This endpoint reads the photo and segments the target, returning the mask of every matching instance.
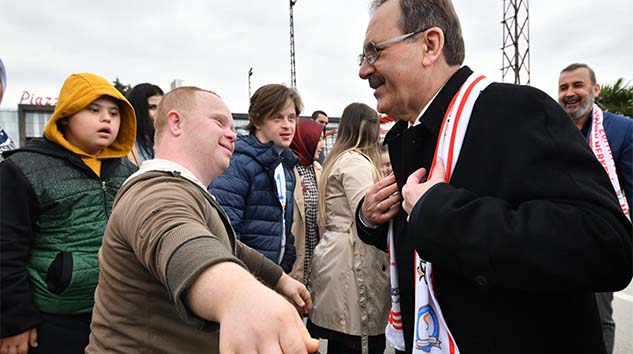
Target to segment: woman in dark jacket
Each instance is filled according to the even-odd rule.
[[[136,115],[137,125],[135,145],[132,150],[128,155],[128,159],[138,167],[146,160],[154,159],[154,117],[158,105],[164,94],[162,90],[159,86],[148,83],[143,83],[135,86],[127,93],[127,98],[134,108]]]
[[[238,137],[229,168],[210,185],[209,189],[230,217],[232,225],[241,241],[281,266],[286,273],[290,272],[296,257],[293,236],[291,232],[293,211],[293,193],[295,186],[295,177],[293,171],[298,159],[289,149],[295,132],[296,120],[301,110],[301,98],[296,90],[279,84],[270,84],[259,88],[251,98],[249,110],[249,135]]]

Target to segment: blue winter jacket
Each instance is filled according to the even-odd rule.
[[[604,111],[603,114],[603,124],[612,153],[620,185],[624,191],[630,209],[633,205],[633,119]],[[591,115],[590,118],[582,129],[582,133],[589,142],[589,133],[592,124]]]
[[[293,169],[299,159],[289,149],[285,149],[281,154],[277,153],[273,142],[262,144],[255,135],[239,136],[235,145],[235,151],[230,162],[230,167],[225,170],[223,174],[216,178],[209,187],[209,191],[217,200],[227,213],[236,232],[237,238],[281,266],[286,273],[290,272],[294,263],[296,255],[294,244],[294,237],[291,233],[293,213],[293,196],[295,185],[295,177]],[[285,236],[285,245],[283,238],[282,206],[279,200],[274,177],[274,171],[280,162],[283,163],[286,181]],[[278,261],[283,251],[282,262]]]

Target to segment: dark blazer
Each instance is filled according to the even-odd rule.
[[[413,282],[407,280],[414,278],[413,248],[425,259],[433,263],[436,294],[447,323],[462,354],[525,353],[604,353],[604,346],[593,292],[619,290],[627,286],[633,275],[631,225],[621,211],[607,175],[565,112],[546,94],[531,87],[494,83],[482,92],[475,105],[459,159],[449,184],[439,184],[426,193],[413,209],[408,224],[403,210],[396,216],[394,245],[399,267],[401,301],[406,349],[410,354],[413,339],[414,299]],[[472,71],[464,66],[450,78],[423,115],[420,124],[407,130],[408,122],[398,121],[386,136],[393,168],[400,190],[412,172],[421,167],[430,168],[442,119],[451,99]],[[386,224],[377,229],[370,229],[357,222],[360,237],[367,243],[386,249]]]
[[[603,124],[607,137],[614,161],[620,185],[624,192],[630,209],[633,205],[633,119],[628,117],[617,115],[606,111],[602,113],[604,118]],[[593,124],[591,115],[581,130],[589,144],[589,132]]]

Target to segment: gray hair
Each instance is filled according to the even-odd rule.
[[[591,83],[592,85],[596,85],[597,82],[596,77],[594,70],[587,65],[588,64],[580,63],[574,63],[569,65],[562,70],[561,70],[560,74],[567,72],[573,71],[580,68],[585,68],[589,71]]]
[[[445,59],[448,65],[462,65],[465,57],[465,47],[459,20],[451,0],[390,0],[393,1],[399,1],[400,7],[400,23],[403,33],[409,33],[420,29],[432,27],[438,27],[443,31],[445,38],[445,42],[443,52]],[[377,8],[389,0],[373,0],[370,4],[370,13],[375,12]]]

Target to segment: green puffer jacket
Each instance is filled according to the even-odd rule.
[[[42,312],[58,314],[78,314],[91,312],[94,302],[94,293],[98,280],[98,252],[116,193],[126,178],[137,169],[125,158],[109,159],[103,160],[100,178],[84,164],[78,156],[42,138],[8,156],[7,160],[19,169],[32,190],[39,210],[38,217],[34,220],[31,251],[26,262],[33,294],[33,303]]]

